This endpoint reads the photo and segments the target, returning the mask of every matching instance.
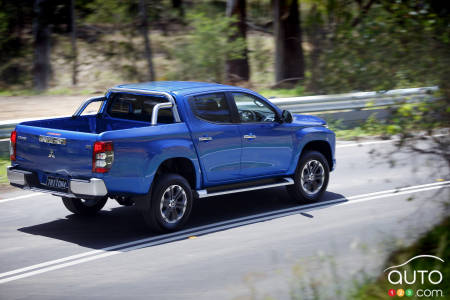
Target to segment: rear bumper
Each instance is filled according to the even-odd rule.
[[[105,183],[102,179],[92,178],[87,180],[75,179],[69,179],[69,187],[67,191],[61,191],[47,188],[36,181],[36,176],[33,172],[17,169],[11,166],[7,167],[7,168],[7,176],[11,185],[24,189],[53,194],[58,196],[74,198],[91,197],[102,197],[107,195],[108,193]]]

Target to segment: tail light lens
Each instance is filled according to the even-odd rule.
[[[100,173],[105,173],[109,171],[112,166],[114,160],[114,156],[113,145],[111,141],[100,141],[94,143],[93,152],[93,160],[92,164],[93,172]]]
[[[17,137],[17,133],[15,130],[11,132],[10,141],[10,149],[9,147],[10,153],[10,159],[11,161],[15,161],[16,159],[16,145]]]

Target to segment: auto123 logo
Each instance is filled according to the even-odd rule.
[[[430,259],[437,260],[441,263],[444,263],[444,260],[436,256],[430,255],[418,255],[399,265],[389,267],[384,270],[386,274],[388,282],[395,287],[388,290],[388,295],[392,297],[396,296],[401,297],[409,297],[426,298],[445,297],[441,288],[439,288],[439,284],[444,280],[442,272],[436,269],[415,269],[408,266],[409,263],[417,259]],[[434,266],[431,262],[427,265]]]

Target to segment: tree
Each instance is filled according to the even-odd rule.
[[[231,29],[232,20],[226,17],[222,14],[211,14],[200,13],[196,14],[187,14],[187,21],[193,29],[180,40],[174,44],[174,50],[172,55],[179,61],[175,64],[177,68],[175,75],[177,80],[196,80],[220,82],[224,82],[224,73],[227,58],[236,59],[242,58],[242,54],[245,47],[241,38],[231,41],[230,37],[233,33]]]
[[[51,74],[50,55],[51,43],[51,28],[49,19],[50,11],[50,1],[46,0],[36,0],[34,6],[35,16],[33,22],[34,50],[34,61],[33,65],[34,83],[34,88],[39,91],[47,89]]]
[[[185,15],[184,7],[183,2],[183,0],[172,0],[172,7],[177,10],[178,10],[178,14],[181,19],[183,19]]]
[[[75,0],[71,0],[70,7],[71,32],[71,37],[72,57],[72,61],[73,59],[72,66],[72,83],[73,85],[77,85],[77,52],[76,35],[77,37],[76,30],[76,25],[75,4]]]
[[[235,17],[236,21],[231,24],[235,30],[229,39],[231,42],[240,38],[244,41],[244,46],[242,50],[242,58],[232,59],[228,59],[226,63],[226,74],[227,80],[231,82],[242,81],[249,81],[249,73],[248,52],[246,44],[246,0],[228,0],[227,2],[226,17]]]
[[[156,76],[153,64],[151,44],[150,43],[150,39],[148,35],[148,31],[149,27],[148,23],[147,8],[148,8],[146,0],[139,0],[139,4],[140,24],[139,29],[144,40],[144,44],[145,50],[144,54],[147,61],[148,69],[148,78],[150,81],[154,81]]]
[[[304,56],[302,46],[302,38],[300,22],[300,16],[298,0],[273,0],[272,3],[273,7],[274,21],[275,47],[275,78],[277,85],[282,84],[295,84],[304,78]]]

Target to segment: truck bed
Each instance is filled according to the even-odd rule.
[[[79,116],[75,118],[70,117],[24,122],[22,125],[44,128],[78,132],[99,134],[106,131],[110,131],[140,127],[149,126],[150,122],[135,121],[123,119],[99,118],[94,115],[90,115],[86,116]]]
[[[45,180],[45,173],[67,176],[92,177],[92,146],[96,141],[100,140],[99,135],[103,133],[142,127],[151,125],[146,122],[112,118],[99,118],[94,115],[88,116],[84,116],[61,118],[24,122],[16,127],[17,135],[17,150],[18,158],[17,162],[24,169],[38,172],[40,179]],[[58,141],[54,142],[50,139],[63,139],[62,144]]]

